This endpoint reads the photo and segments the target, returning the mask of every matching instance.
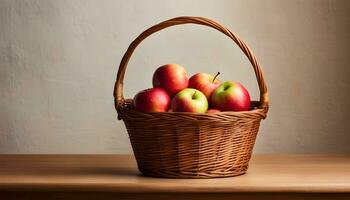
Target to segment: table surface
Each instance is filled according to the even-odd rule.
[[[74,191],[102,191],[125,192],[236,192],[278,192],[323,193],[350,193],[350,155],[253,155],[248,172],[244,175],[235,177],[210,179],[172,179],[144,177],[139,173],[133,156],[129,155],[0,155],[0,190],[5,191],[21,190]]]

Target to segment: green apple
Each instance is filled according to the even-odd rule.
[[[171,108],[174,112],[189,112],[202,113],[206,113],[208,109],[208,102],[205,95],[203,93],[198,90],[190,88],[186,88],[181,91],[175,95],[172,101]]]

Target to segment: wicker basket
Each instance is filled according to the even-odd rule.
[[[114,90],[115,104],[118,114],[118,119],[122,119],[126,126],[139,169],[145,176],[176,178],[203,178],[226,177],[244,174],[247,170],[252,151],[261,120],[265,118],[268,110],[268,95],[266,86],[261,69],[254,55],[247,45],[237,36],[225,27],[212,20],[200,17],[178,17],[163,22],[153,26],[142,33],[131,43],[121,61],[118,72]],[[123,82],[126,69],[129,60],[136,47],[146,38],[150,35],[156,32],[171,26],[179,25],[188,23],[197,24],[211,27],[223,33],[232,39],[246,55],[253,66],[259,87],[260,91],[260,101],[252,101],[251,110],[242,112],[223,112],[207,114],[172,112],[162,112],[146,113],[133,110],[131,105],[132,100],[125,100],[123,94]]]

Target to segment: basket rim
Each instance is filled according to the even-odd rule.
[[[254,107],[248,111],[223,111],[215,113],[204,113],[182,112],[148,112],[138,111],[132,108],[131,105],[132,100],[128,98],[128,100],[123,102],[117,107],[118,117],[119,120],[123,119],[123,120],[128,118],[133,115],[133,120],[137,120],[134,117],[140,117],[140,119],[150,118],[154,118],[158,119],[163,118],[167,118],[171,119],[173,117],[186,119],[187,118],[194,118],[201,121],[210,121],[214,119],[219,119],[225,121],[224,118],[230,118],[228,119],[237,118],[256,118],[265,119],[267,115],[265,108]],[[251,102],[256,102],[255,100]]]

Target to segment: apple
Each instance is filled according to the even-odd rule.
[[[171,106],[172,110],[175,112],[189,112],[202,113],[206,113],[208,109],[208,102],[204,94],[198,90],[191,88],[186,88],[175,95],[172,101]]]
[[[180,65],[176,64],[167,64],[160,67],[154,72],[152,81],[153,83],[153,87],[160,87],[166,90],[171,97],[179,92],[184,89],[188,87],[189,80],[185,68]]]
[[[136,94],[133,100],[133,105],[135,109],[135,110],[145,112],[166,112],[170,109],[171,99],[167,92],[163,89],[158,87],[155,88],[152,88],[144,90],[141,91]]]
[[[221,83],[220,80],[216,79],[217,77],[220,73],[218,72],[215,76],[205,73],[198,73],[192,76],[189,80],[189,88],[193,88],[198,90],[202,92],[207,98],[210,102],[210,97],[212,93],[220,84]]]
[[[220,110],[214,109],[208,109],[207,113],[213,113],[222,112]]]
[[[213,108],[223,111],[245,111],[249,110],[250,106],[250,96],[247,90],[242,84],[231,81],[228,81],[223,83],[217,88],[216,88],[211,97],[211,103]]]

